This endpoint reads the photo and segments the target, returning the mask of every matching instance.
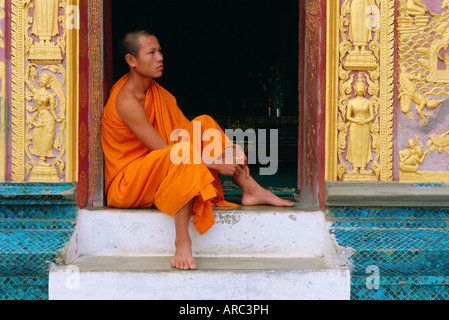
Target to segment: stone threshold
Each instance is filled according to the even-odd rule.
[[[310,212],[321,211],[320,207],[303,207],[298,201],[294,206],[290,207],[280,207],[268,205],[258,205],[248,206],[242,205],[237,202],[232,202],[239,205],[236,207],[224,207],[214,206],[212,207],[214,212],[225,213],[258,213],[289,212]],[[161,211],[154,207],[148,208],[117,208],[105,206],[88,206],[82,209],[93,211],[99,211],[108,210],[114,212],[118,212],[123,211],[132,212],[161,213]],[[225,200],[230,201],[226,198]]]
[[[325,192],[326,206],[353,206],[406,207],[449,207],[449,184],[443,183],[411,183],[389,182],[333,182],[327,181],[325,185]]]
[[[71,204],[73,205],[77,204],[77,183],[65,183],[29,182],[0,182],[0,204],[20,204],[24,205],[43,204]]]
[[[206,257],[196,256],[195,260],[198,266],[197,270],[222,271],[249,271],[272,270],[285,271],[300,270],[304,271],[327,270],[335,269],[326,264],[322,258],[268,258],[262,257]],[[138,257],[134,256],[130,257],[122,256],[81,256],[70,266],[76,266],[80,272],[149,272],[153,271],[168,272],[178,272],[183,271],[171,267],[171,262],[172,256],[144,256]],[[52,270],[64,270],[67,266],[55,266]]]

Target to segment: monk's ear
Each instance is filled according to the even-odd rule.
[[[135,67],[135,63],[136,59],[133,55],[129,54],[128,53],[125,57],[126,62],[127,62],[130,67]]]

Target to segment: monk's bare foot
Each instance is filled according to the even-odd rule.
[[[191,246],[191,241],[180,241],[175,244],[176,249],[175,254],[171,261],[172,267],[182,270],[193,270],[197,269],[197,265],[192,255]]]
[[[276,206],[294,206],[293,202],[280,198],[271,192],[261,187],[256,190],[250,191],[243,191],[242,198],[242,205],[260,205],[264,204]]]

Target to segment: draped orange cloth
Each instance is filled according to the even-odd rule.
[[[159,133],[169,146],[163,149],[151,151],[146,147],[142,143],[120,117],[116,109],[116,96],[128,79],[128,73],[118,81],[111,90],[109,99],[103,111],[101,137],[105,160],[105,190],[108,206],[122,208],[146,208],[154,206],[168,215],[174,215],[193,198],[194,227],[201,234],[205,233],[215,222],[212,206],[238,206],[224,200],[222,185],[217,173],[208,169],[203,161],[175,164],[171,159],[171,150],[176,144],[185,142],[170,141],[170,134],[177,129],[185,129],[193,137],[193,121],[201,121],[201,133],[210,128],[219,130],[222,138],[222,151],[232,143],[213,119],[208,116],[200,116],[191,121],[186,118],[178,107],[176,100],[170,93],[153,80],[150,87],[147,91],[144,107],[148,120]],[[190,158],[193,159],[193,154],[200,151],[193,148],[193,144],[189,143],[191,149]],[[208,144],[201,140],[201,150]]]

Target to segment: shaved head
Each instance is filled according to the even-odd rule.
[[[122,42],[121,51],[123,57],[126,57],[127,54],[130,54],[136,57],[138,57],[138,53],[140,48],[140,44],[139,39],[142,36],[154,36],[154,35],[145,30],[137,30],[139,31],[134,31],[126,34]]]

